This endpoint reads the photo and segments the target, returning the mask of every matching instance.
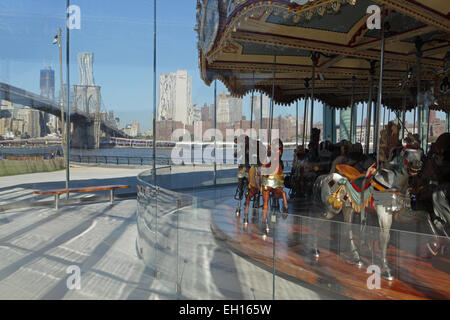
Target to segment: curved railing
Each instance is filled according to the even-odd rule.
[[[334,299],[338,298],[367,299],[450,299],[450,273],[448,253],[425,259],[419,256],[427,244],[435,242],[436,238],[417,229],[424,227],[424,223],[394,224],[390,234],[390,243],[388,249],[388,260],[394,280],[390,281],[381,278],[379,272],[381,267],[379,241],[381,229],[377,227],[376,215],[369,217],[369,224],[363,230],[359,224],[344,223],[338,219],[330,220],[321,219],[321,211],[305,199],[305,207],[296,207],[301,214],[290,214],[286,217],[276,210],[268,213],[269,234],[265,234],[262,209],[250,209],[248,226],[243,225],[244,209],[238,218],[235,213],[236,201],[232,201],[236,183],[235,170],[221,170],[217,173],[215,186],[213,171],[186,172],[174,174],[170,168],[158,168],[154,178],[151,169],[138,175],[137,220],[138,235],[137,249],[143,261],[154,273],[161,286],[169,296],[186,299]],[[362,267],[350,263],[355,259],[350,249],[349,234],[351,230],[361,258]],[[313,254],[316,247],[321,253],[318,258]],[[410,230],[398,230],[399,226]],[[443,243],[447,239],[437,238]],[[355,223],[360,218],[356,214]]]

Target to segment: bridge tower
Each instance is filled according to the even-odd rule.
[[[93,74],[93,53],[79,53],[78,57],[80,77],[80,84],[74,86],[74,111],[81,114],[84,114],[92,119],[91,124],[85,127],[77,128],[78,132],[73,135],[74,147],[85,148],[99,148],[101,131],[100,107],[101,101],[101,87],[96,85],[95,84]],[[81,129],[85,132],[80,132]]]

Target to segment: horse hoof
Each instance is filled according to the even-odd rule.
[[[320,251],[318,249],[314,249],[312,250],[312,254],[315,258],[319,258],[320,256]]]
[[[439,244],[435,242],[431,243],[427,243],[427,244],[422,246],[419,250],[419,254],[420,258],[425,259],[430,259],[433,257],[438,255],[440,251],[441,248]]]
[[[235,213],[236,217],[239,217],[241,212],[240,209],[236,209]]]
[[[248,225],[248,218],[244,218],[244,223],[243,221],[245,227],[246,226]]]
[[[359,259],[357,260],[356,260],[353,262],[356,266],[360,268],[364,266],[364,263]]]
[[[394,278],[389,270],[384,270],[386,271],[383,271],[381,275],[382,277],[383,278],[389,281],[393,281],[394,279]]]

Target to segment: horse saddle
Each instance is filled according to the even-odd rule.
[[[339,164],[341,165],[336,165],[336,168],[339,174],[340,174],[347,178],[348,180],[353,181],[354,181],[362,177],[363,179],[365,175],[365,174],[360,173],[357,169],[351,166],[344,164]]]
[[[360,192],[363,186],[365,175],[364,173],[360,173],[357,169],[351,166],[344,164],[340,164],[342,165],[336,165],[336,168],[339,174],[340,174],[349,180],[353,187],[359,192]],[[366,181],[366,185],[364,189],[365,191],[369,186],[369,185]]]

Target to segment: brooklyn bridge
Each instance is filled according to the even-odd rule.
[[[116,123],[107,118],[103,119],[100,115],[100,108],[98,105],[96,112],[86,112],[80,109],[75,106],[71,105],[70,110],[71,136],[71,146],[75,148],[98,148],[101,139],[109,140],[111,137],[128,138],[126,134],[117,127]],[[0,100],[5,100],[15,104],[26,106],[55,116],[61,119],[61,105],[56,101],[5,83],[0,83]],[[63,114],[66,118],[66,113]]]

